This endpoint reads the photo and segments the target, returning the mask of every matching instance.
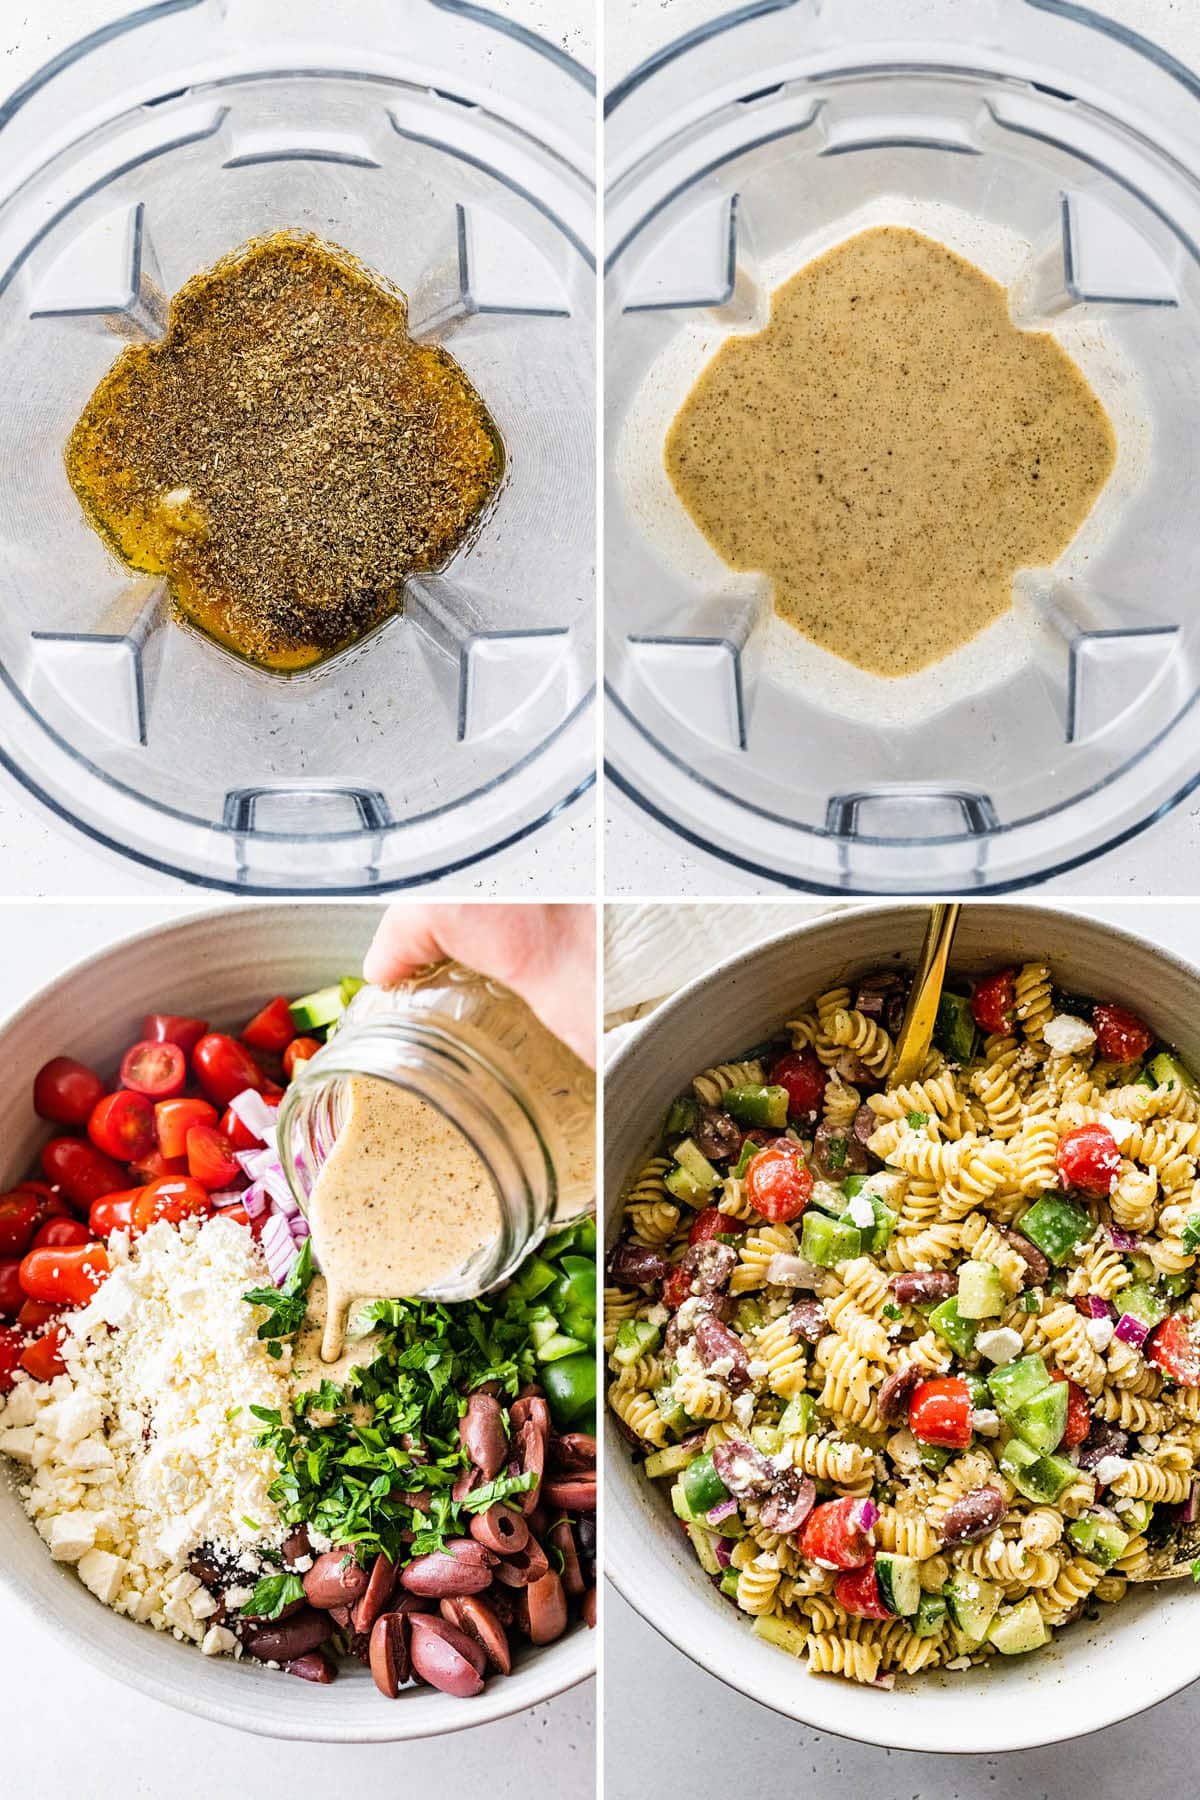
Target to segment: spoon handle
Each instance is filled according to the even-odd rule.
[[[905,1085],[917,1079],[928,1055],[951,947],[961,908],[959,903],[936,903],[931,908],[923,943],[902,1025],[897,1037],[894,1056],[888,1077],[892,1084]]]

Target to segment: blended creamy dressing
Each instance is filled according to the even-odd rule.
[[[706,366],[673,422],[665,446],[665,467],[678,496],[713,548],[734,570],[764,572],[772,580],[776,613],[812,641],[870,673],[892,677],[911,674],[949,655],[1010,609],[1016,571],[1050,564],[1063,554],[1116,465],[1116,440],[1108,416],[1080,369],[1050,333],[1019,330],[1011,321],[1005,288],[945,246],[907,227],[879,227],[862,232],[807,265],[773,294],[769,323],[759,334],[731,338]]]
[[[336,1140],[322,1166],[306,1205],[315,1254],[328,1289],[321,1358],[327,1365],[342,1356],[347,1313],[354,1302],[376,1297],[410,1297],[439,1282],[500,1233],[500,1204],[484,1165],[465,1137],[437,1110],[418,1096],[377,1077],[356,1074],[347,1078],[348,1098]]]

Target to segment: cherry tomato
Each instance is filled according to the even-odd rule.
[[[21,1366],[38,1381],[50,1381],[56,1376],[65,1372],[66,1365],[60,1353],[62,1341],[66,1334],[66,1325],[51,1325],[43,1335],[23,1350],[20,1359]]]
[[[146,1098],[138,1092],[123,1090],[102,1097],[88,1119],[88,1136],[98,1149],[111,1157],[127,1162],[134,1160],[154,1147],[156,1142],[154,1109]]]
[[[235,1039],[222,1033],[210,1033],[203,1037],[196,1046],[193,1061],[197,1078],[205,1094],[219,1107],[224,1107],[239,1094],[248,1089],[263,1090],[266,1078],[248,1051]]]
[[[194,1180],[184,1177],[175,1177],[149,1183],[133,1205],[132,1218],[134,1226],[143,1231],[161,1219],[176,1224],[188,1217],[203,1217],[209,1214],[211,1207],[206,1190]]]
[[[0,1260],[0,1318],[16,1319],[25,1301],[24,1293],[19,1281],[20,1257],[7,1257]]]
[[[208,1030],[207,1022],[184,1016],[157,1013],[146,1016],[143,1021],[143,1041],[178,1045],[186,1057],[190,1057],[197,1044]]]
[[[187,1175],[186,1155],[167,1158],[158,1150],[154,1150],[130,1164],[129,1173],[136,1181],[142,1184],[154,1180]]]
[[[1180,1315],[1173,1315],[1158,1326],[1148,1341],[1145,1352],[1149,1360],[1161,1371],[1183,1387],[1200,1387],[1200,1348],[1186,1319]]]
[[[187,1134],[192,1127],[202,1125],[215,1126],[218,1120],[218,1110],[207,1100],[196,1098],[177,1098],[157,1102],[154,1108],[155,1125],[159,1149],[165,1158],[184,1158],[187,1152]]]
[[[242,1174],[230,1142],[215,1126],[197,1125],[190,1129],[187,1136],[187,1157],[190,1176],[208,1191],[216,1191],[229,1188]]]
[[[240,1035],[244,1043],[256,1049],[278,1052],[282,1052],[297,1035],[287,999],[278,995],[256,1014]]]
[[[844,1572],[837,1577],[834,1587],[834,1597],[845,1611],[855,1616],[880,1620],[890,1619],[893,1615],[881,1598],[875,1567],[873,1561],[858,1568]]]
[[[978,1027],[987,1034],[1002,1034],[1011,1030],[1015,1015],[1015,969],[1006,969],[981,981],[974,991],[971,1002],[972,1013]]]
[[[687,1270],[680,1266],[675,1266],[664,1279],[661,1292],[661,1302],[674,1313],[691,1294],[692,1277]]]
[[[785,1087],[788,1094],[788,1113],[790,1118],[810,1120],[816,1117],[822,1106],[828,1075],[811,1047],[801,1051],[787,1054],[776,1062],[769,1074],[769,1084]]]
[[[251,1221],[243,1205],[237,1204],[222,1209],[220,1216],[233,1221],[247,1228],[252,1229]]]
[[[31,1299],[78,1305],[85,1303],[100,1286],[111,1268],[108,1253],[101,1243],[93,1243],[83,1247],[32,1250],[21,1260],[20,1279],[23,1291]]]
[[[1066,1426],[1059,1447],[1063,1449],[1071,1449],[1084,1442],[1090,1433],[1092,1422],[1091,1408],[1085,1390],[1059,1370],[1052,1370],[1050,1378],[1055,1381],[1068,1381],[1068,1408]]]
[[[23,1181],[18,1183],[16,1192],[33,1194],[38,1203],[38,1223],[53,1217],[77,1217],[76,1212],[59,1190],[46,1183],[37,1181]]]
[[[923,1443],[961,1449],[969,1445],[972,1435],[972,1403],[966,1381],[962,1377],[950,1376],[923,1380],[913,1389],[909,1404],[909,1426],[913,1436]]]
[[[13,1389],[15,1372],[20,1365],[25,1343],[25,1334],[17,1328],[9,1326],[0,1326],[0,1393],[7,1393]]]
[[[124,1086],[155,1101],[172,1097],[182,1092],[187,1080],[187,1066],[185,1054],[177,1044],[144,1040],[132,1046],[126,1053],[120,1068],[120,1080]]]
[[[870,1518],[869,1502],[849,1496],[814,1506],[801,1530],[800,1547],[804,1557],[838,1569],[855,1569],[871,1563],[874,1557],[873,1526],[864,1523],[864,1518]]]
[[[51,1059],[39,1070],[34,1080],[34,1110],[40,1117],[62,1124],[77,1126],[85,1125],[93,1107],[106,1091],[100,1077],[88,1067],[72,1058],[62,1056]]]
[[[264,1078],[263,1085],[259,1091],[266,1102],[271,1105],[276,1105],[283,1097],[285,1089],[268,1079]]]
[[[34,1194],[17,1190],[0,1197],[0,1257],[22,1256],[31,1242],[38,1223],[40,1207],[38,1199]]]
[[[31,1248],[35,1250],[47,1248],[80,1246],[94,1241],[94,1235],[86,1222],[75,1218],[54,1218],[41,1225],[35,1235]]]
[[[1108,1128],[1098,1123],[1089,1123],[1069,1131],[1060,1139],[1057,1149],[1057,1166],[1063,1185],[1077,1190],[1093,1198],[1107,1198],[1120,1172],[1121,1157],[1117,1143]]]
[[[1093,1008],[1093,1023],[1100,1052],[1103,1057],[1117,1063],[1131,1063],[1143,1057],[1155,1042],[1155,1036],[1136,1015],[1116,1005],[1101,1003]]]
[[[76,1138],[58,1137],[50,1140],[42,1149],[41,1162],[44,1172],[78,1208],[85,1209],[103,1194],[119,1190],[127,1185],[127,1176],[117,1163],[90,1144]]]
[[[220,1131],[231,1143],[235,1151],[249,1151],[261,1148],[261,1142],[248,1128],[231,1108],[227,1108],[220,1119]]]
[[[293,1077],[297,1065],[312,1058],[322,1046],[314,1037],[296,1037],[283,1051],[283,1070],[289,1080]]]
[[[58,1318],[62,1310],[61,1306],[51,1303],[25,1298],[17,1315],[17,1324],[27,1333],[40,1328]]]
[[[709,1241],[729,1230],[731,1222],[716,1206],[709,1206],[697,1213],[689,1230],[688,1238],[690,1246]]]
[[[786,1140],[778,1140],[760,1151],[750,1160],[746,1172],[746,1192],[751,1204],[766,1218],[774,1222],[788,1221],[802,1215],[813,1192],[813,1176],[801,1158],[799,1147]]]
[[[105,1196],[94,1203],[89,1211],[88,1226],[93,1237],[99,1239],[107,1238],[115,1230],[132,1231],[132,1208],[143,1191],[141,1186]]]

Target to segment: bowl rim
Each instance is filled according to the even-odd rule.
[[[615,1589],[640,1618],[697,1667],[770,1712],[845,1739],[885,1749],[962,1756],[992,1755],[1065,1743],[1131,1719],[1174,1696],[1200,1678],[1200,1645],[1193,1669],[1151,1664],[1147,1668],[1148,1689],[1119,1688],[1114,1709],[1105,1717],[1074,1724],[1065,1705],[1061,1709],[1061,1725],[1050,1730],[1021,1728],[1019,1709],[1009,1708],[1001,1717],[1013,1716],[1009,1729],[999,1732],[995,1722],[1000,1709],[988,1708],[987,1742],[948,1746],[940,1732],[918,1725],[898,1741],[872,1729],[869,1710],[860,1706],[849,1726],[839,1714],[838,1697],[848,1706],[853,1690],[842,1696],[834,1682],[799,1681],[795,1687],[796,1705],[777,1705],[752,1688],[739,1672],[735,1650],[724,1667],[717,1651],[710,1656],[683,1639],[683,1628],[669,1616],[657,1616],[620,1565],[625,1523],[615,1514],[604,1520],[604,1573]],[[636,1025],[605,1062],[605,1091],[613,1074],[706,989],[728,980],[761,956],[788,942],[801,948],[808,937],[864,916],[878,920],[922,913],[930,901],[905,899],[856,902],[782,929],[738,951],[679,988]],[[1118,941],[1148,954],[1183,981],[1200,988],[1200,967],[1143,934],[1079,910],[1072,904],[1034,898],[1010,903],[977,902],[978,908],[999,915],[1039,911],[1087,925]],[[631,1463],[605,1449],[606,1494],[622,1479],[632,1487],[642,1479]],[[600,1198],[602,1244],[609,1210],[603,1190]],[[605,1433],[611,1445],[612,1419],[605,1407]],[[984,1693],[963,1694],[963,1700],[987,1698]],[[739,1641],[732,1628],[728,1631],[731,1647]],[[614,1473],[613,1464],[629,1472],[624,1476]],[[971,1728],[978,1734],[978,1714]]]

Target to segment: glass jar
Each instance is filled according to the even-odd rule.
[[[506,987],[456,963],[442,961],[390,991],[367,985],[355,996],[328,1043],[298,1068],[281,1104],[277,1133],[281,1160],[296,1200],[303,1210],[346,1116],[352,1076],[372,1076],[395,1084],[434,1107],[464,1137],[482,1163],[498,1199],[501,1224],[498,1236],[422,1293],[427,1298],[453,1302],[474,1297],[505,1279],[546,1234],[590,1211],[594,1199],[595,1075]]]

